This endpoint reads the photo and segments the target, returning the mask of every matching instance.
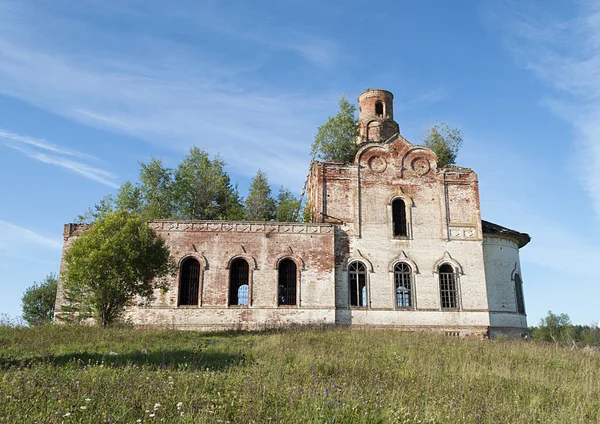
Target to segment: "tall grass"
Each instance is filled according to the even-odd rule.
[[[58,326],[35,328],[0,328],[0,422],[14,423],[105,422],[312,422],[361,423],[398,422],[449,423],[462,422],[485,423],[535,423],[600,422],[600,353],[523,342],[463,340],[430,334],[410,334],[391,330],[307,329],[259,333],[207,333]]]

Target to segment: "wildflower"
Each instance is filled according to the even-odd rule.
[[[183,404],[182,402],[178,402],[177,404],[177,408],[178,410],[182,408]]]
[[[139,419],[135,421],[138,423],[141,423],[142,421],[143,420]]]
[[[85,401],[88,402],[92,400],[90,398],[86,398]]]
[[[156,403],[154,406],[154,410],[157,410],[161,405],[160,403]]]
[[[87,407],[85,406],[81,406],[80,409],[83,410],[87,409]]]
[[[154,417],[155,415],[155,413],[151,413],[153,414],[149,414],[149,417]]]
[[[63,417],[67,417],[71,415],[70,411],[69,413],[68,411],[67,413],[63,415]]]
[[[108,353],[110,354],[108,355],[112,356],[116,356],[119,354],[117,353],[112,351]]]
[[[185,413],[182,411],[180,412],[180,416],[184,416]]]

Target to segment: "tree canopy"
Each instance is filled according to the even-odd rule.
[[[349,163],[353,162],[357,150],[356,139],[359,135],[358,122],[356,116],[356,107],[343,96],[339,99],[339,110],[337,114],[329,118],[325,125],[319,126],[312,147],[311,154],[319,160]]]
[[[435,152],[438,158],[438,166],[441,168],[448,166],[455,165],[457,156],[463,142],[462,133],[458,127],[449,125],[445,123],[438,123],[440,124],[431,125],[425,132],[424,144],[429,148]]]
[[[33,326],[51,323],[53,321],[55,302],[57,290],[57,280],[56,275],[51,273],[47,275],[41,283],[34,282],[34,284],[26,289],[22,297],[22,318],[31,326]]]
[[[277,204],[271,193],[271,189],[266,174],[259,169],[253,179],[249,189],[248,196],[245,201],[246,215],[246,219],[253,221],[270,221],[274,219],[276,215]]]
[[[119,317],[136,296],[145,301],[152,301],[154,289],[168,289],[165,277],[174,272],[174,265],[168,248],[162,238],[158,237],[141,216],[123,211],[112,211],[99,218],[92,227],[75,240],[65,256],[66,270],[63,275],[65,298],[68,304],[65,310],[78,313],[81,317],[92,316],[100,324],[105,327]]]

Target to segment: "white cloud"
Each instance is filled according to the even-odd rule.
[[[91,126],[132,136],[164,147],[183,152],[195,144],[213,154],[221,153],[234,173],[252,176],[259,167],[268,172],[271,181],[299,190],[306,173],[314,130],[336,101],[336,94],[325,94],[315,99],[302,94],[284,93],[253,78],[268,56],[282,49],[298,53],[309,62],[327,66],[336,56],[335,42],[290,29],[280,29],[282,37],[262,35],[260,28],[241,29],[232,24],[221,27],[217,24],[224,17],[192,5],[186,13],[193,17],[201,13],[203,17],[199,24],[244,40],[257,49],[257,54],[233,63],[221,58],[205,44],[191,46],[140,32],[109,35],[92,25],[80,26],[64,17],[35,11],[24,4],[14,2],[11,9],[0,14],[0,93],[15,97],[52,112]],[[95,169],[76,167],[74,163],[38,152],[34,158],[64,167],[97,180],[110,183],[111,178]],[[109,49],[106,44],[117,43],[120,49]],[[85,39],[89,45],[79,44],[78,39]],[[35,34],[29,29],[36,26]],[[89,7],[100,6],[92,2]],[[94,55],[88,53],[93,47]]]
[[[116,175],[103,169],[88,164],[79,160],[74,160],[69,157],[73,157],[90,160],[96,160],[91,156],[72,149],[66,149],[41,139],[18,134],[6,130],[0,129],[0,142],[6,146],[19,151],[31,158],[41,162],[61,167],[69,171],[113,188],[117,188]]]
[[[17,250],[16,247],[26,245],[34,245],[45,248],[55,250],[59,250],[63,247],[60,239],[49,238],[41,235],[29,229],[1,220],[0,221],[0,233],[2,236],[0,239],[0,252],[5,251],[12,251]]]
[[[536,8],[528,8],[521,2],[505,1],[502,7],[495,7],[489,15],[492,21],[504,31],[508,47],[520,65],[534,74],[542,81],[554,89],[554,94],[542,101],[555,113],[572,124],[578,135],[576,142],[577,160],[581,165],[578,172],[582,185],[592,200],[598,219],[600,219],[600,131],[600,4],[595,1],[580,1],[569,4],[561,4],[563,13],[566,9],[571,15],[566,18],[559,18],[543,6]]]

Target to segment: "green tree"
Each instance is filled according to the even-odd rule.
[[[94,222],[98,219],[106,215],[110,212],[114,210],[114,200],[112,195],[108,194],[103,197],[100,202],[94,205],[93,208],[88,208],[85,214],[79,215],[75,218],[76,222],[86,224],[90,224]]]
[[[356,112],[356,107],[347,100],[345,96],[342,96],[339,101],[339,110],[337,114],[329,118],[327,122],[318,128],[312,147],[311,154],[319,160],[352,163],[357,151],[356,139],[359,135],[358,125],[358,121],[355,116]]]
[[[34,282],[34,284],[26,289],[22,297],[22,318],[31,326],[33,326],[51,323],[53,319],[57,288],[57,281],[56,274],[50,274],[47,275],[41,283]]]
[[[271,190],[268,181],[267,175],[259,169],[253,179],[248,192],[248,196],[245,201],[246,217],[248,220],[257,221],[270,221],[275,218],[276,208],[276,203],[271,194]]]
[[[137,213],[141,214],[143,206],[142,193],[140,186],[132,184],[131,182],[127,181],[120,186],[116,199],[114,201],[114,208],[117,210],[123,210],[132,213]]]
[[[217,156],[211,160],[206,152],[194,146],[178,167],[174,174],[173,191],[173,201],[178,219],[205,219],[209,220],[232,219],[239,219],[242,215],[242,207],[236,187],[231,184],[229,176],[224,169],[225,163]]]
[[[282,186],[279,190],[276,201],[276,207],[275,220],[279,222],[298,222],[300,215],[300,200],[295,197],[290,190],[286,189]]]
[[[445,123],[441,123],[430,126],[425,133],[424,144],[429,148],[435,152],[438,158],[438,167],[442,168],[456,164],[456,159],[463,142],[462,133],[460,129],[454,126],[451,126]]]
[[[167,246],[162,238],[158,237],[141,216],[121,211],[111,212],[97,220],[91,228],[75,240],[65,256],[66,270],[62,276],[65,296],[69,304],[66,310],[76,311],[83,316],[92,315],[104,328],[119,317],[136,296],[145,301],[152,301],[154,289],[168,289],[165,277],[174,272],[174,265]]]
[[[549,310],[547,316],[541,319],[537,328],[535,328],[532,334],[533,339],[563,344],[571,344],[574,340],[574,336],[573,327],[570,319],[568,315],[564,313],[560,314],[555,314],[550,311]]]
[[[153,157],[148,164],[140,163],[140,171],[139,194],[142,203],[141,207],[143,216],[148,220],[159,219],[166,219],[173,218],[175,214],[173,203],[174,188],[173,185],[173,174],[172,170],[164,166],[161,160]],[[133,197],[137,194],[132,191],[126,191],[125,196],[129,197]]]

